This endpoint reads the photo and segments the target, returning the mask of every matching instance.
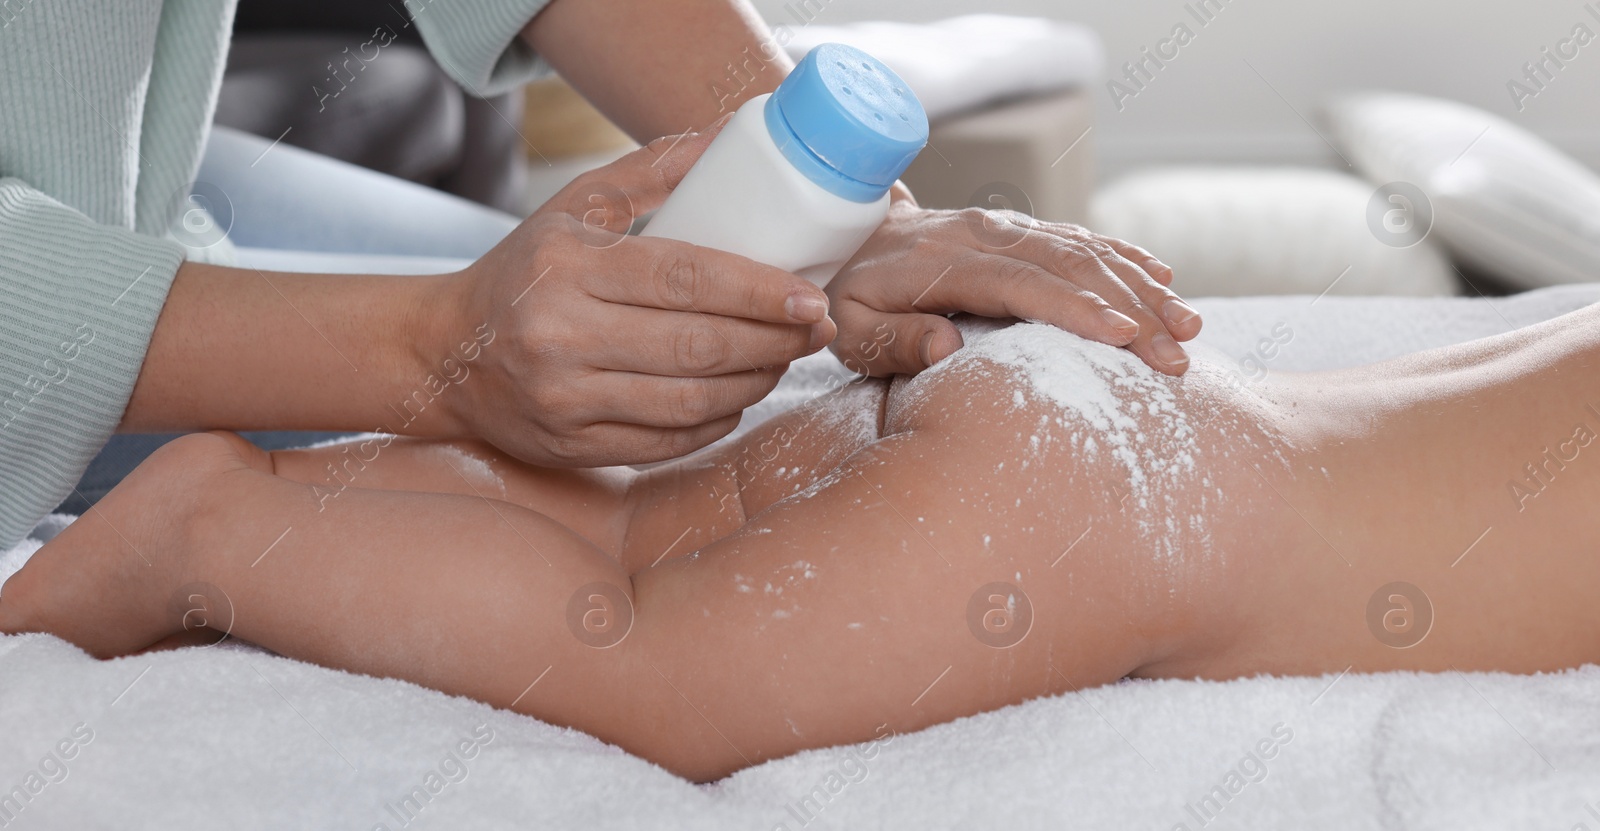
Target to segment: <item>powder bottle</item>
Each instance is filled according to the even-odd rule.
[[[928,141],[928,121],[922,106],[903,81],[878,60],[853,47],[829,42],[811,50],[774,93],[755,97],[741,106],[644,229],[642,235],[669,238],[735,253],[797,274],[819,284],[826,283],[884,220],[890,204],[889,189]]]

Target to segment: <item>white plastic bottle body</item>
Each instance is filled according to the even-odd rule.
[[[760,95],[741,106],[643,230],[641,235],[667,238],[730,252],[791,272],[822,286],[833,277],[886,218],[891,199],[887,193],[871,203],[856,202],[828,191],[795,168],[771,138],[763,112],[769,95]]]

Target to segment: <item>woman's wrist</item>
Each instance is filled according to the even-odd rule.
[[[496,334],[487,320],[473,317],[476,280],[470,268],[460,272],[416,278],[406,295],[404,335],[397,347],[405,354],[400,364],[406,367],[399,376],[403,406],[390,414],[405,426],[394,432],[438,438],[476,438],[472,414],[476,407],[471,394],[475,387],[467,384],[481,363],[484,350],[491,347]]]
[[[416,391],[425,382],[438,347],[432,346],[439,299],[451,276],[425,277],[287,274],[187,263],[181,266],[161,314],[120,429],[127,431],[185,431],[218,428],[240,430],[374,430],[404,421],[404,431],[422,435],[451,435],[461,429],[447,409],[413,403],[410,420],[396,418]]]

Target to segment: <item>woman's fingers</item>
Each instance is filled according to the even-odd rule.
[[[1097,271],[1080,264],[1074,277],[1069,279],[1033,263],[1012,259],[991,266],[1007,276],[1006,285],[1018,287],[1005,293],[1007,315],[1045,322],[1094,340],[1128,348],[1153,368],[1168,374],[1182,374],[1188,367],[1188,357],[1155,316],[1116,275],[1108,264],[1102,264]]]
[[[1162,266],[1168,275],[1167,282],[1160,281],[1147,267],[1125,256],[1113,245],[1101,238],[1092,243],[1083,243],[1084,247],[1109,268],[1129,287],[1142,303],[1159,317],[1170,336],[1178,341],[1187,341],[1198,335],[1201,327],[1201,320],[1197,312],[1168,287],[1171,271]]]
[[[848,371],[878,377],[899,374],[915,374],[941,360],[961,347],[964,342],[955,325],[941,314],[881,312],[857,300],[841,300],[834,313],[842,330],[865,333],[850,340],[834,343],[833,350]]]
[[[959,311],[995,318],[1010,317],[1046,322],[1084,337],[1116,346],[1133,344],[1143,327],[1118,309],[1102,294],[1065,279],[1028,260],[972,252],[965,255],[944,269],[914,302],[912,313],[896,312],[897,304],[871,293],[838,300],[834,312],[842,331],[865,333],[834,344],[834,351],[850,369],[876,375],[917,372],[939,361],[962,345],[958,330],[942,315]],[[1125,287],[1117,297],[1128,309],[1137,309],[1137,301]],[[1116,279],[1108,273],[1105,281],[1108,288]],[[1156,325],[1147,314],[1150,328]]]
[[[1169,288],[1173,271],[1142,248],[1067,224],[1041,222],[1011,211],[926,211],[901,204],[827,287],[840,333],[834,352],[872,374],[915,373],[959,346],[959,332],[940,316],[958,312],[989,316],[1011,316],[1047,322],[1087,338],[1128,348],[1158,371],[1180,375],[1187,367],[1188,357],[1179,343],[1197,336],[1201,326],[1199,315]],[[895,337],[891,344],[873,345],[886,334]],[[857,357],[863,346],[872,347],[872,355]]]
[[[1121,294],[1124,302],[1111,302],[1141,323],[1142,333],[1158,345],[1156,349],[1168,363],[1176,360],[1180,350],[1175,352],[1162,338],[1175,342],[1192,339],[1199,332],[1200,322],[1197,312],[1169,289],[1155,280],[1146,272],[1101,242],[1060,241],[1062,258],[1053,270],[1064,278],[1101,290]],[[1127,305],[1129,295],[1137,302],[1131,308]],[[1112,281],[1108,290],[1104,284],[1108,274]]]
[[[1105,299],[1123,313],[1139,321],[1148,330],[1152,322],[1159,323],[1175,341],[1190,340],[1199,333],[1199,316],[1168,287],[1172,278],[1172,270],[1143,249],[1120,240],[1095,234],[1079,226],[1061,223],[1040,222],[1024,216],[1009,222],[1014,232],[1003,237],[1003,246],[985,245],[988,252],[1031,262],[1068,280],[1075,280],[1089,288],[1105,291]],[[1114,277],[1143,307],[1142,311],[1130,304],[1128,294],[1107,285],[1107,276]],[[1153,337],[1156,333],[1147,330],[1146,335]]]
[[[630,464],[643,464],[679,458],[727,436],[739,425],[741,414],[735,413],[717,420],[682,429],[667,429],[630,423],[609,422],[591,424],[577,435],[576,440],[586,447],[602,447],[631,459]]]
[[[829,342],[835,329],[831,320],[812,326],[771,323],[704,313],[684,313],[622,305],[613,308],[608,325],[610,335],[596,340],[585,360],[596,369],[652,375],[708,378],[788,363],[797,357],[816,352]]]
[[[1139,331],[1128,345],[1129,349],[1158,371],[1176,375],[1187,370],[1189,359],[1173,334],[1168,315],[1183,317],[1186,309],[1185,326],[1197,329],[1198,318],[1183,303],[1169,304],[1176,296],[1102,243],[1088,244],[1041,235],[1026,244],[1025,254],[1051,263],[1050,272],[1061,279],[1098,294],[1119,311],[1139,323]]]
[[[583,285],[593,297],[612,303],[783,324],[815,324],[825,322],[828,310],[827,294],[808,281],[793,274],[737,255],[664,238],[629,238],[616,247],[605,272],[589,274]]]
[[[997,254],[973,254],[959,260],[916,306],[931,312],[964,311],[991,317],[1009,316],[1046,322],[1092,340],[1127,347],[1155,369],[1170,374],[1180,374],[1187,369],[1188,357],[1171,334],[1166,320],[1128,284],[1138,285],[1155,303],[1168,300],[1168,290],[1107,249],[1100,253],[1049,234],[1035,233],[1028,239]],[[1198,317],[1186,321],[1189,328],[1198,330]],[[842,304],[836,315],[846,314]]]
[[[1086,287],[1097,288],[1106,275],[1112,275],[1176,341],[1191,340],[1200,330],[1200,320],[1195,310],[1141,264],[1122,254],[1116,241],[1091,234],[1076,226],[1047,224],[1038,225],[1025,241],[1010,252],[1042,265],[1066,279],[1083,281]],[[1123,243],[1122,247],[1135,256],[1146,258],[1152,268],[1160,264],[1136,247]],[[1139,317],[1107,294],[1107,299],[1124,312]],[[1170,270],[1163,265],[1159,270],[1170,276]]]
[[[1094,235],[1100,240],[1110,245],[1122,256],[1139,267],[1146,273],[1162,285],[1170,288],[1174,275],[1173,269],[1141,247],[1115,238],[1101,235]]]
[[[621,423],[668,430],[690,429],[721,421],[759,402],[775,387],[788,367],[784,365],[705,378],[680,378],[638,374],[613,373],[611,379],[593,395],[591,404],[596,423]]]

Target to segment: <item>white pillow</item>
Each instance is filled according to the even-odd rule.
[[[1458,284],[1444,255],[1427,240],[1401,247],[1381,239],[1370,229],[1367,217],[1375,187],[1355,177],[1314,168],[1177,167],[1155,169],[1125,177],[1097,193],[1092,204],[1092,230],[1141,245],[1174,269],[1174,289],[1185,295],[1331,294],[1428,296],[1456,294]]]
[[[1520,288],[1600,280],[1600,177],[1533,134],[1495,115],[1451,101],[1396,93],[1365,93],[1339,99],[1324,109],[1332,137],[1352,163],[1374,183],[1408,182],[1420,188],[1432,202],[1435,235],[1461,260]]]

